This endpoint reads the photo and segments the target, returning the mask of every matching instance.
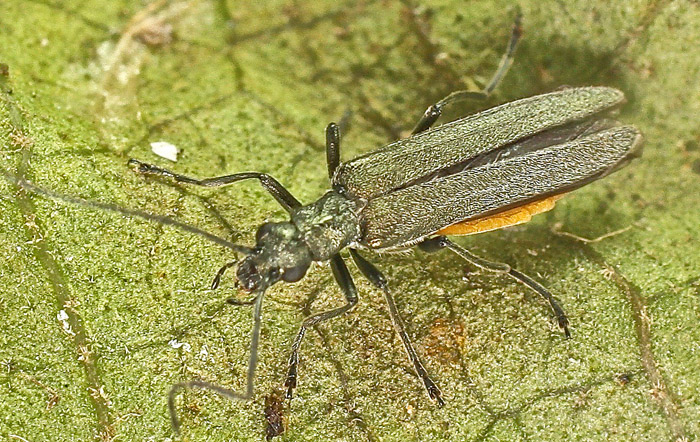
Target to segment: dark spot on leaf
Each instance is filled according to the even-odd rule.
[[[684,143],[685,150],[688,151],[696,151],[700,150],[700,144],[698,141],[694,140],[689,140]]]
[[[456,363],[460,360],[461,350],[465,341],[465,326],[458,320],[453,320],[445,318],[436,318],[430,326],[429,334],[423,339],[423,350],[425,355],[431,358],[435,358],[444,363]]]
[[[284,433],[286,426],[286,420],[284,414],[285,408],[284,397],[284,393],[281,389],[277,389],[270,394],[265,398],[265,405],[264,412],[267,423],[266,432],[266,440],[270,440]]]
[[[691,168],[694,173],[699,174],[700,174],[700,159],[696,159],[692,164],[692,166]]]
[[[616,378],[617,382],[622,386],[626,385],[631,381],[632,375],[628,373],[621,373],[616,376]]]

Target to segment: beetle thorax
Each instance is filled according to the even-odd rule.
[[[335,191],[330,191],[314,203],[299,209],[292,214],[292,222],[298,229],[308,247],[315,261],[326,261],[345,247],[355,242],[360,238],[361,232],[357,214],[360,208],[360,200],[351,200]]]

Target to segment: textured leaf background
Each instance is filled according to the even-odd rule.
[[[371,257],[388,275],[417,346],[449,402],[439,410],[426,398],[393,331],[380,294],[358,278],[362,302],[352,313],[309,332],[303,347],[300,386],[284,412],[288,431],[277,440],[387,441],[506,440],[686,441],[700,436],[700,180],[700,5],[691,1],[585,1],[547,2],[522,0],[525,34],[514,67],[487,106],[569,85],[614,85],[629,97],[619,119],[638,125],[647,138],[644,157],[624,170],[559,202],[557,209],[524,226],[460,240],[478,254],[509,263],[543,282],[559,297],[571,317],[573,339],[564,340],[544,302],[510,279],[472,271],[448,254]],[[322,133],[326,124],[352,111],[341,154],[347,159],[406,134],[426,107],[452,90],[484,84],[495,69],[508,37],[516,5],[505,1],[290,1],[111,1],[0,0],[0,62],[5,63],[0,100],[1,167],[54,191],[172,216],[248,245],[259,223],[285,216],[256,182],[215,190],[192,189],[134,175],[125,165],[131,156],[199,177],[257,169],[274,175],[305,203],[320,197],[327,185]],[[171,440],[165,395],[173,383],[198,377],[237,389],[243,388],[251,320],[249,308],[227,306],[223,300],[237,294],[230,276],[216,292],[207,289],[216,270],[233,256],[218,247],[174,229],[29,195],[0,181],[0,439],[14,441]],[[184,437],[190,440],[262,440],[265,436],[264,400],[282,384],[290,344],[304,316],[340,304],[341,296],[326,267],[318,266],[300,283],[273,288],[267,298],[255,401],[235,404],[208,392],[189,392],[178,399]],[[151,154],[150,142],[169,141],[183,150],[176,164]],[[557,233],[555,228],[589,239],[623,231],[588,244]],[[454,108],[444,121],[478,109],[468,103]]]

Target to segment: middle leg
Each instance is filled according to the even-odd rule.
[[[332,179],[336,169],[340,163],[340,131],[339,126],[335,123],[331,122],[326,128],[326,149],[327,165],[329,177],[332,181]]]
[[[423,382],[429,397],[437,402],[438,406],[443,406],[445,402],[442,398],[442,394],[436,383],[432,380],[415,350],[407,333],[404,322],[399,313],[395,302],[388,288],[387,282],[383,274],[372,264],[363,257],[354,249],[350,249],[350,253],[359,269],[369,281],[383,292],[389,308],[389,313],[395,328],[404,345],[405,350],[417,373]]]

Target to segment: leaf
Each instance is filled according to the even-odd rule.
[[[624,89],[629,99],[619,118],[640,128],[647,139],[643,159],[559,202],[557,209],[523,226],[459,241],[478,254],[510,264],[547,285],[561,301],[571,318],[573,338],[565,341],[542,300],[503,276],[471,272],[447,254],[370,256],[386,274],[418,350],[445,395],[447,406],[438,409],[428,400],[396,337],[380,294],[353,269],[361,294],[360,305],[350,314],[312,329],[304,340],[297,397],[281,408],[288,430],[277,440],[691,440],[700,434],[699,224],[700,116],[699,9],[688,1],[653,1],[632,3],[523,1],[525,36],[510,72],[486,106],[568,85],[604,84]],[[253,169],[273,174],[301,200],[310,203],[327,189],[322,128],[351,110],[350,127],[343,135],[342,154],[346,160],[406,134],[426,107],[453,90],[485,84],[499,61],[515,12],[507,2],[436,2],[430,7],[397,2],[231,2],[179,1],[82,3],[9,0],[0,16],[0,61],[9,69],[1,76],[0,115],[1,168],[54,192],[170,216],[242,244],[250,244],[257,226],[267,219],[282,220],[284,213],[257,183],[241,183],[221,189],[199,189],[135,175],[125,164],[132,157],[200,178]],[[251,321],[249,308],[225,305],[225,298],[238,295],[230,273],[217,291],[207,290],[218,267],[236,257],[205,240],[169,227],[51,200],[0,182],[0,281],[4,331],[0,338],[0,437],[15,440],[171,440],[166,394],[174,383],[199,378],[241,391],[244,387]],[[343,298],[325,266],[316,266],[301,283],[275,286],[267,295],[255,399],[249,403],[229,402],[210,392],[187,392],[176,399],[186,440],[261,440],[265,434],[265,407],[283,382],[290,345],[304,316],[339,305]],[[150,142],[169,142],[181,151],[176,164],[150,153]],[[443,120],[473,112],[478,106],[458,105]],[[593,239],[617,231],[597,242],[581,242],[554,229]]]

